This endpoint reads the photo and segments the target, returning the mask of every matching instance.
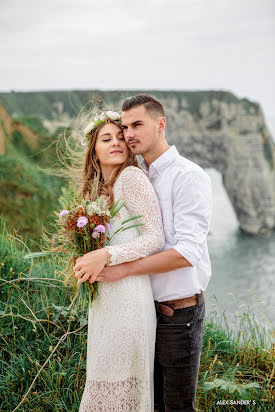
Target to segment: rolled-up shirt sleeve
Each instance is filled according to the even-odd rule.
[[[212,212],[212,185],[210,177],[203,171],[196,170],[183,173],[179,173],[174,183],[173,190],[173,207],[174,229],[174,235],[175,245],[172,247],[179,252],[193,267],[198,263],[202,255],[207,235],[209,231]]]

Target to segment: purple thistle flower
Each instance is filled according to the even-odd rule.
[[[88,222],[88,220],[86,216],[80,216],[77,220],[77,227],[81,228],[87,224]]]
[[[100,235],[100,233],[95,231],[92,233],[92,237],[94,238],[98,238]]]
[[[68,214],[70,212],[68,210],[64,209],[60,212],[60,216],[63,216]]]
[[[94,230],[94,231],[102,233],[105,233],[106,229],[105,229],[104,225],[99,225],[95,227]]]

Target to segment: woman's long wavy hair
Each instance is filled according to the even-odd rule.
[[[85,161],[82,179],[83,182],[82,187],[82,195],[84,199],[88,195],[91,200],[100,195],[105,195],[110,206],[114,202],[113,187],[116,180],[119,175],[126,167],[131,166],[129,165],[139,167],[139,165],[137,157],[131,153],[131,152],[128,148],[128,156],[126,162],[123,163],[115,167],[107,181],[104,181],[100,164],[95,152],[95,147],[98,135],[100,130],[106,123],[106,121],[91,131],[90,136],[90,141],[87,152],[85,157]],[[107,121],[117,125],[121,128],[121,123],[118,121]]]
[[[65,131],[57,140],[56,150],[58,158],[64,167],[57,169],[54,174],[64,177],[68,177],[73,183],[76,191],[83,199],[87,198],[94,200],[100,195],[104,195],[110,207],[114,201],[113,187],[119,175],[126,167],[131,166],[141,167],[140,166],[137,156],[133,154],[128,149],[128,156],[126,161],[120,165],[116,166],[107,181],[104,180],[100,164],[95,152],[95,147],[99,131],[107,123],[104,122],[91,131],[88,144],[84,146],[82,142],[87,140],[84,137],[84,129],[93,119],[97,115],[104,110],[114,110],[114,108],[105,107],[102,110],[102,101],[100,111],[97,105],[93,102],[94,109],[89,111],[84,112],[84,107],[73,123],[71,131],[67,137]],[[107,121],[117,125],[121,127],[120,121]]]
[[[125,162],[116,166],[107,181],[104,180],[101,168],[95,152],[95,146],[100,129],[107,123],[105,122],[94,129],[90,133],[88,145],[83,145],[83,141],[86,142],[84,135],[84,129],[93,119],[97,115],[104,110],[110,110],[110,108],[98,109],[93,101],[94,109],[84,113],[85,107],[74,120],[70,129],[66,130],[55,139],[56,147],[56,152],[59,162],[57,166],[42,170],[47,173],[66,178],[73,184],[74,189],[80,198],[85,199],[95,200],[98,196],[102,195],[106,198],[107,204],[111,207],[114,201],[113,187],[120,173],[128,166],[133,166],[140,167],[137,156],[133,155],[129,149],[128,156]],[[68,262],[66,267],[59,275],[59,277],[65,275],[65,283],[70,282],[76,288],[76,284],[74,274],[72,268],[75,263],[75,257],[71,257]],[[54,239],[55,235],[47,232],[44,228],[42,231],[42,238],[51,251],[63,251],[62,247],[56,246]],[[121,127],[120,121],[109,121]]]

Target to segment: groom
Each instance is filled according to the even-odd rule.
[[[122,107],[122,126],[126,142],[133,154],[141,154],[143,158],[142,165],[156,192],[162,213],[166,243],[162,252],[131,262],[107,268],[97,277],[97,281],[109,282],[116,281],[128,276],[150,274],[151,283],[157,312],[157,324],[154,374],[155,390],[155,402],[157,410],[161,412],[184,411],[195,411],[195,400],[202,343],[203,323],[205,312],[204,294],[211,275],[211,268],[206,239],[209,229],[212,210],[212,191],[211,180],[201,167],[180,155],[175,146],[169,146],[165,137],[166,117],[162,104],[152,96],[143,94],[127,98]]]

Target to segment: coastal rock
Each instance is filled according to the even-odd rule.
[[[263,114],[259,106],[247,106],[247,102],[228,103],[215,99],[211,101],[203,102],[199,105],[199,111],[197,115],[193,115],[185,109],[177,113],[167,107],[168,120],[167,135],[169,143],[175,144],[181,154],[205,168],[214,168],[220,172],[223,179],[223,183],[233,207],[242,230],[250,234],[261,234],[275,228],[275,174],[274,170],[275,160],[274,142],[266,127]]]

